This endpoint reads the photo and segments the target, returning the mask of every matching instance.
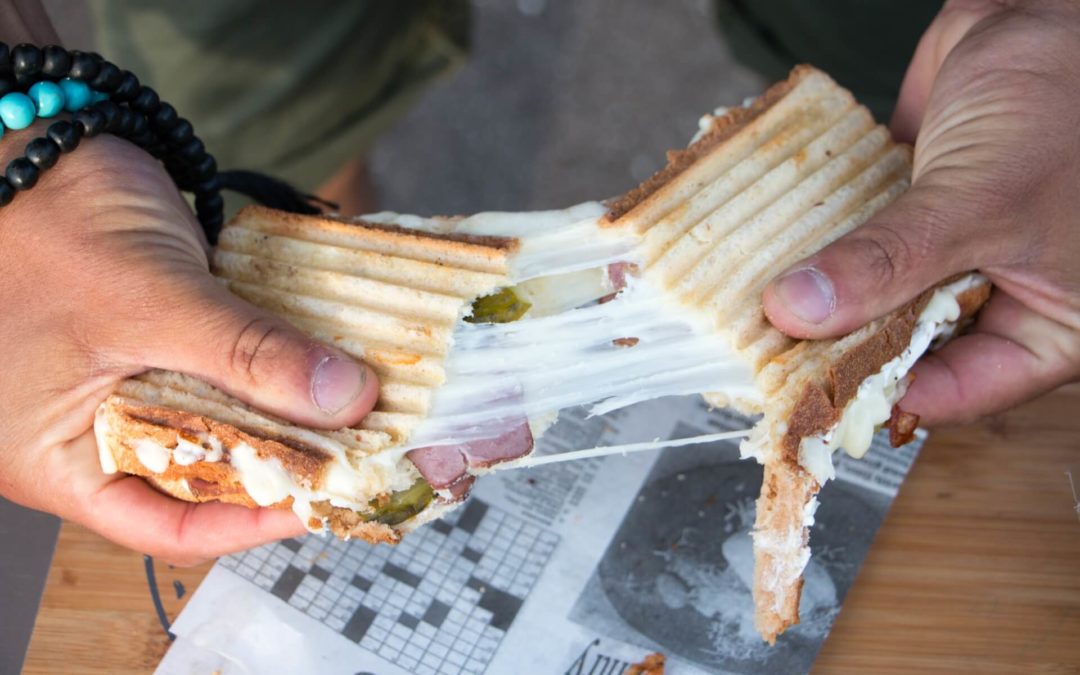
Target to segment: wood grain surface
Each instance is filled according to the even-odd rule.
[[[959,673],[1080,673],[1080,515],[1066,472],[1071,470],[1080,490],[1080,385],[1073,385],[1006,414],[973,425],[933,433],[892,508],[814,669],[820,673],[954,672]],[[105,541],[79,526],[64,524],[24,669],[26,673],[151,673],[169,645],[148,594],[142,557]],[[174,570],[159,564],[157,570],[160,593],[170,618],[176,616],[210,566]],[[187,590],[183,598],[177,598],[176,580]]]

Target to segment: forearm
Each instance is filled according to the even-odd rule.
[[[21,43],[30,43],[40,45],[59,44],[60,40],[40,0],[0,0],[0,40],[10,46]]]

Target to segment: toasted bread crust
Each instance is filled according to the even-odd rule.
[[[785,567],[793,564],[784,553],[776,553],[760,543],[760,536],[795,536],[800,538],[799,547],[806,547],[809,537],[809,530],[803,526],[805,505],[817,494],[820,486],[801,466],[786,461],[765,464],[761,494],[758,498],[755,523],[755,557],[753,594],[755,605],[755,626],[767,642],[774,644],[777,636],[787,628],[799,622],[799,602],[804,581],[801,572],[793,576],[793,580],[783,579]]]
[[[774,533],[790,532],[802,527],[803,547],[808,541],[809,529],[803,526],[805,505],[819,492],[820,485],[799,463],[799,450],[802,439],[822,435],[838,424],[845,408],[857,393],[859,385],[908,348],[918,319],[937,287],[920,294],[917,298],[880,321],[880,327],[861,342],[845,351],[826,371],[823,380],[808,380],[787,420],[787,430],[781,440],[779,453],[774,461],[766,463],[762,493],[759,501],[755,531]],[[791,562],[758,550],[755,568],[755,623],[764,638],[771,643],[787,628],[798,623],[799,600],[803,581],[801,576],[779,592],[771,589],[766,581],[775,579],[778,569]],[[895,446],[911,441],[919,417],[902,411],[896,405],[888,423],[891,443]],[[957,295],[961,323],[973,316],[989,297],[991,285],[984,282]],[[954,281],[959,277],[952,277],[938,286]]]
[[[287,472],[312,485],[321,481],[322,473],[331,457],[318,448],[259,430],[243,429],[202,416],[169,408],[135,404],[113,397],[108,402],[109,425],[115,437],[123,440],[113,445],[114,455],[118,462],[132,460],[142,471],[129,471],[143,476],[148,471],[137,458],[132,444],[137,440],[149,440],[169,450],[176,448],[180,436],[193,443],[200,444],[200,438],[212,436],[220,441],[224,449],[224,456],[221,462],[196,462],[187,466],[177,464],[170,455],[168,471],[156,475],[166,480],[194,478],[222,485],[239,485],[235,470],[228,463],[229,450],[243,443],[252,447],[259,459],[276,459]]]
[[[520,242],[513,238],[490,235],[477,235],[453,232],[442,233],[422,232],[406,228],[398,225],[373,222],[362,218],[336,221],[349,225],[392,233],[409,238],[420,238],[461,243],[495,249],[511,254],[520,248]]]
[[[675,180],[696,161],[733,136],[791,91],[803,78],[816,71],[811,66],[799,65],[794,68],[787,79],[772,86],[754,100],[750,106],[732,108],[723,115],[715,117],[708,132],[685,149],[670,150],[667,155],[667,164],[643,183],[609,203],[609,210],[605,217],[606,223],[614,223],[669,183]]]
[[[241,209],[229,224],[271,224],[275,230],[285,233],[298,233],[315,229],[344,235],[354,240],[367,241],[378,244],[402,257],[412,257],[407,251],[410,244],[433,255],[424,258],[438,260],[443,255],[453,254],[456,259],[469,259],[487,262],[498,267],[505,266],[508,255],[517,250],[520,244],[516,239],[496,236],[481,236],[450,233],[435,233],[357,219],[347,220],[324,216],[303,215],[283,212],[257,205],[248,205]]]
[[[282,437],[253,430],[243,430],[205,417],[166,408],[128,404],[114,396],[104,405],[110,430],[107,449],[121,472],[140,476],[163,493],[188,502],[221,502],[253,508],[259,508],[241,483],[239,473],[229,462],[229,449],[241,443],[251,446],[261,459],[275,459],[301,481],[317,484],[329,458],[323,451]],[[157,473],[143,465],[134,448],[141,441],[149,441],[171,450],[177,446],[178,434],[196,444],[200,437],[212,436],[222,442],[223,454],[221,461],[199,461],[186,465],[177,464],[171,456],[166,471]],[[327,502],[312,503],[312,512],[317,518],[306,524],[312,527],[322,527],[322,517],[333,533],[342,538],[358,538],[371,543],[397,543],[401,537],[400,533],[381,523],[365,522],[360,514],[348,509],[332,506]],[[279,509],[290,509],[293,501],[291,496],[268,507]]]

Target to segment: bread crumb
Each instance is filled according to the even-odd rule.
[[[665,654],[657,652],[648,655],[640,662],[632,665],[627,668],[624,675],[664,675]]]

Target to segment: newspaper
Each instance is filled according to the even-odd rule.
[[[172,627],[178,638],[160,665],[158,673],[325,673],[394,675],[448,673],[619,675],[651,652],[663,652],[669,673],[808,672],[837,614],[877,530],[924,437],[896,451],[880,434],[864,460],[838,457],[837,478],[824,487],[811,536],[812,559],[805,572],[800,623],[769,648],[753,629],[751,526],[763,469],[752,461],[740,460],[736,441],[506,471],[481,479],[468,502],[447,518],[419,529],[394,548],[313,535],[270,545],[219,560]],[[539,453],[748,428],[752,421],[731,413],[711,410],[697,397],[652,400],[598,418],[568,410],[542,440]]]

